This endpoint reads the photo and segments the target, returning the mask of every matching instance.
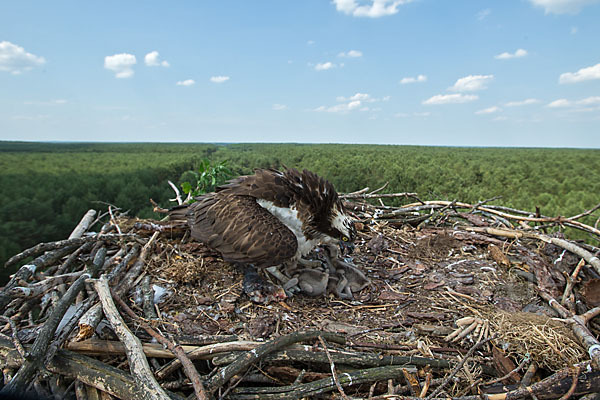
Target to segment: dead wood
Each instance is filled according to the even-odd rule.
[[[209,392],[213,393],[220,388],[235,375],[248,368],[253,363],[258,361],[263,357],[267,355],[291,344],[303,341],[316,339],[320,336],[335,343],[341,344],[345,344],[345,337],[328,332],[313,331],[307,332],[298,332],[289,334],[272,340],[244,354],[239,355],[232,363],[222,369],[206,382],[206,387]]]
[[[93,263],[90,267],[90,271],[83,274],[73,283],[63,297],[58,303],[50,315],[35,341],[24,364],[10,382],[0,390],[0,394],[10,394],[14,395],[24,393],[33,378],[43,366],[44,357],[56,329],[67,309],[74,300],[78,293],[84,288],[85,280],[91,277],[93,277],[103,263],[106,253],[106,249],[104,248],[97,253]]]
[[[87,212],[78,224],[74,229],[70,235],[68,239],[80,238],[90,226],[91,223],[93,222],[97,212],[93,209],[87,210]]]
[[[103,276],[93,282],[97,293],[102,303],[104,313],[110,322],[115,332],[125,347],[131,373],[142,394],[142,399],[157,400],[169,398],[167,394],[161,386],[155,380],[147,360],[143,352],[140,340],[129,330],[119,314],[113,302],[109,286],[107,277]]]
[[[167,339],[158,333],[147,324],[142,321],[137,316],[121,298],[115,295],[115,299],[130,317],[135,319],[142,328],[156,340],[171,351],[178,359],[180,361],[186,375],[192,382],[197,399],[202,400],[206,400],[207,396],[201,379],[196,369],[180,345],[177,345]],[[108,280],[106,283],[106,288],[108,288]]]

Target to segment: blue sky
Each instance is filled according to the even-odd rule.
[[[256,142],[314,142],[489,146],[600,147],[600,0],[554,0],[458,1],[436,0],[170,1],[123,2],[41,1],[4,1],[0,15],[0,140],[69,141]]]

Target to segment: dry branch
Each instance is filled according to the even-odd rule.
[[[167,394],[154,378],[147,360],[143,352],[140,340],[129,330],[119,314],[113,302],[108,284],[108,279],[103,275],[102,277],[94,281],[94,286],[102,303],[104,313],[120,340],[125,346],[130,369],[136,384],[142,392],[142,398],[150,400],[163,400],[168,398]]]
[[[68,239],[81,238],[92,222],[93,222],[97,212],[93,209],[87,210],[87,212],[78,224],[74,229],[70,235]]]
[[[95,275],[97,271],[103,264],[107,249],[103,248],[97,252],[96,257],[91,267],[91,271],[83,274],[73,283],[55,307],[36,339],[29,353],[29,357],[14,377],[0,392],[0,394],[10,394],[14,395],[24,393],[33,378],[43,366],[44,357],[50,343],[58,325],[63,317],[67,309],[74,300],[78,293],[84,288],[85,280]]]
[[[327,332],[315,331],[297,332],[274,339],[248,352],[237,357],[235,361],[222,369],[210,379],[206,383],[206,387],[209,392],[213,393],[220,388],[235,375],[248,368],[253,363],[270,353],[297,342],[316,339],[320,336],[335,343],[344,344],[345,340],[343,336]]]

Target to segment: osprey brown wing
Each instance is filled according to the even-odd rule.
[[[188,214],[188,220],[193,237],[205,243],[222,254],[224,259],[229,262],[252,263],[259,267],[278,265],[294,256],[298,248],[297,239],[290,229],[257,203],[255,197],[235,195],[221,192],[207,194],[198,198],[196,203],[191,205]]]

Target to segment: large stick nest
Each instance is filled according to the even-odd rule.
[[[569,369],[578,365],[580,375],[589,361],[588,351],[598,334],[598,324],[590,317],[583,324],[586,332],[579,332],[565,319],[597,307],[597,260],[582,260],[581,250],[592,255],[598,248],[562,239],[562,235],[545,235],[536,228],[541,225],[582,225],[581,229],[593,235],[595,228],[577,222],[577,218],[534,216],[521,211],[445,202],[422,202],[397,208],[368,204],[365,199],[376,195],[350,194],[346,205],[357,217],[358,239],[352,261],[372,282],[351,300],[342,300],[332,295],[313,297],[297,295],[277,303],[255,304],[242,292],[242,273],[203,244],[190,240],[184,225],[129,218],[112,209],[101,234],[91,234],[64,244],[37,248],[8,261],[12,264],[31,256],[36,269],[31,276],[20,270],[0,294],[5,323],[2,333],[12,337],[13,344],[1,342],[6,379],[24,365],[13,349],[23,344],[26,352],[38,338],[72,282],[81,277],[103,248],[107,258],[96,262],[100,274],[106,274],[113,298],[125,301],[138,317],[134,318],[121,309],[127,324],[143,343],[150,367],[162,387],[186,395],[191,392],[190,376],[172,365],[168,351],[148,350],[152,339],[140,326],[150,325],[169,341],[198,347],[211,343],[232,344],[230,349],[203,356],[195,364],[209,393],[235,398],[271,398],[277,385],[289,385],[289,398],[320,396],[326,392],[357,396],[432,393],[441,383],[436,395],[451,396],[519,390],[515,387],[494,388],[511,383],[531,384],[540,379],[541,393],[554,390],[560,398],[560,384],[582,395],[582,376],[574,383]],[[133,362],[115,343],[120,340],[129,346],[111,327],[110,318],[80,316],[98,304],[95,290],[90,285],[76,296],[68,310],[77,315],[52,328],[50,346],[62,347],[56,357],[71,357],[69,351],[92,356],[123,371],[120,383],[130,376],[127,366]],[[287,347],[291,353],[276,352],[247,365],[228,381],[218,382],[213,374],[232,365],[246,345],[248,349],[306,331],[329,332],[345,336],[345,346],[313,339],[311,348]],[[83,372],[63,374],[72,382],[128,399],[126,390],[97,384]],[[400,371],[391,367],[381,376],[375,368],[385,364],[365,360],[369,357],[412,357]],[[33,374],[38,392],[59,390],[46,375]],[[333,376],[332,382],[314,390],[305,385]],[[568,315],[562,315],[543,295],[562,303]],[[362,384],[340,375],[364,374]],[[571,275],[575,275],[574,285],[563,295]],[[523,375],[528,368],[537,372],[534,379]],[[53,361],[39,355],[50,370]],[[583,380],[593,386],[596,374]],[[137,387],[144,387],[132,370]],[[567,251],[562,242],[577,247]],[[504,379],[484,385],[498,376]],[[328,353],[322,362],[317,356]],[[363,361],[347,361],[352,356]]]

